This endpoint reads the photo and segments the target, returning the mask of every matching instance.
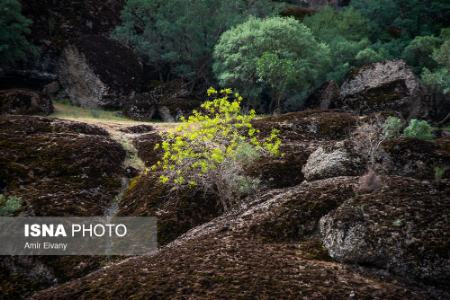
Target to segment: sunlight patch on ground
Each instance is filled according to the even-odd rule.
[[[155,121],[138,121],[130,119],[122,115],[120,111],[111,111],[99,109],[81,107],[72,105],[67,101],[54,101],[54,113],[48,117],[70,120],[93,124],[103,127],[109,127],[112,129],[116,129],[144,124],[153,126],[157,130],[162,130],[164,131],[175,126],[178,123],[166,123]]]

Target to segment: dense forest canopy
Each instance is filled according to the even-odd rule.
[[[294,110],[302,107],[307,96],[326,81],[331,79],[340,84],[350,70],[368,63],[391,59],[404,59],[421,79],[436,92],[448,93],[450,84],[448,67],[450,12],[450,2],[443,0],[414,1],[396,0],[375,0],[331,1],[332,6],[306,8],[301,6],[304,1],[234,0],[230,1],[212,0],[127,0],[121,13],[121,23],[112,33],[113,38],[132,48],[152,73],[158,75],[155,79],[167,81],[178,78],[187,82],[191,90],[203,91],[210,85],[231,85],[247,97],[251,97],[253,106],[262,112],[275,109],[273,103],[277,102],[282,110]],[[34,49],[26,39],[29,32],[30,21],[21,15],[19,2],[15,0],[1,0],[3,12],[0,19],[1,63],[4,67],[25,59]],[[270,44],[277,46],[275,51],[270,50]],[[323,60],[317,60],[315,56],[322,56]],[[273,29],[267,29],[268,24],[272,24]],[[287,20],[279,19],[280,14]],[[304,28],[299,31],[292,28]],[[278,34],[269,34],[271,30]]]

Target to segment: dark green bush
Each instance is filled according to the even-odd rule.
[[[26,35],[30,33],[29,27],[32,22],[21,14],[21,4],[16,0],[0,0],[0,67],[10,66],[17,62],[26,58],[28,54],[36,53],[36,48],[30,44],[26,38]]]
[[[408,137],[411,137],[420,139],[425,140],[429,140],[434,139],[434,137],[433,130],[431,126],[427,121],[423,120],[412,119],[409,123],[408,127],[405,128],[403,134]]]

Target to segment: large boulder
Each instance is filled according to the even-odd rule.
[[[328,250],[331,257],[339,261],[374,266],[388,270],[394,273],[447,289],[450,278],[450,205],[449,201],[450,187],[449,182],[432,185],[417,180],[400,177],[383,177],[385,186],[381,189],[372,193],[356,196],[346,201],[334,211],[323,217],[320,222],[320,230],[324,245]]]
[[[185,188],[174,190],[169,185],[165,185],[160,182],[157,174],[147,174],[134,179],[119,204],[118,216],[152,216],[157,217],[158,221],[157,227],[158,241],[159,245],[164,245],[172,241],[190,229],[201,224],[209,221],[221,214],[222,210],[217,196],[198,189]]]
[[[246,169],[248,175],[260,178],[264,186],[271,188],[278,188],[294,186],[302,182],[305,178],[302,172],[302,168],[306,163],[310,154],[316,150],[319,146],[327,146],[334,145],[335,142],[349,138],[351,131],[355,128],[357,121],[357,117],[349,113],[330,111],[311,110],[309,111],[295,112],[277,116],[273,116],[254,120],[253,123],[254,127],[261,131],[261,137],[263,138],[269,134],[272,129],[278,129],[282,140],[282,144],[280,149],[283,155],[276,158],[265,158],[257,161]]]
[[[403,60],[393,60],[374,63],[364,66],[357,70],[352,72],[342,85],[340,93],[341,98],[338,105],[344,108],[354,110],[362,114],[388,110],[400,112],[406,118],[428,118],[430,106],[426,100],[424,89],[410,67],[409,68]]]
[[[106,131],[98,127],[82,123],[31,116],[0,116],[0,171],[1,193],[20,197],[22,201],[21,215],[38,216],[102,216],[122,188],[122,163],[125,157],[125,153],[120,144],[112,140]],[[38,289],[44,288],[54,284],[85,275],[101,265],[103,258],[80,256],[61,256],[27,257],[0,257],[0,299],[19,299]]]
[[[45,115],[50,115],[53,111],[53,105],[51,100],[47,97],[45,97],[36,92],[30,90],[20,89],[12,89],[8,90],[4,90],[0,91],[0,114],[28,115],[36,114]]]
[[[34,43],[53,48],[57,50],[61,50],[66,46],[68,41],[86,34],[99,34],[111,32],[120,22],[120,14],[125,2],[124,0],[111,0],[101,1],[89,0],[81,2],[57,2],[50,0],[22,0],[23,14],[33,21],[31,28],[32,33],[30,37]]]
[[[357,126],[358,117],[351,113],[329,110],[331,111],[309,110],[304,111],[288,113],[281,115],[253,120],[254,127],[265,133],[270,133],[272,129],[276,129],[280,130],[280,135],[284,141],[289,142],[308,141],[308,142],[317,140],[321,141],[330,140],[336,141],[345,139],[349,137],[351,132]]]
[[[364,169],[363,159],[353,151],[351,143],[347,141],[348,142],[339,142],[329,147],[321,146],[310,155],[305,165],[303,166],[302,171],[307,181],[342,176],[353,176],[360,175]]]
[[[59,80],[66,91],[72,103],[86,107],[121,108],[126,100],[134,95],[140,89],[142,78],[142,65],[132,50],[115,41],[102,36],[87,35],[82,37],[72,44],[66,47],[63,51],[59,66]]]
[[[388,174],[411,177],[424,180],[431,180],[450,179],[450,137],[436,139],[435,141],[428,141],[412,138],[404,138],[393,139],[385,141],[382,145],[383,152],[380,163],[384,171]]]
[[[22,197],[25,202],[25,210],[30,214],[40,216],[61,216],[65,215],[90,216],[101,214],[117,193],[121,186],[122,162],[125,157],[125,153],[120,144],[110,139],[107,132],[100,128],[82,123],[56,120],[38,117],[12,116],[0,118],[0,177],[6,184],[6,193]]]

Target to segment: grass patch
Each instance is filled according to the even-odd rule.
[[[121,111],[111,111],[93,108],[88,108],[71,105],[69,101],[65,100],[60,100],[58,101],[54,101],[54,112],[51,117],[66,119],[87,120],[102,120],[121,121],[125,121],[134,122],[134,121],[122,115]]]

